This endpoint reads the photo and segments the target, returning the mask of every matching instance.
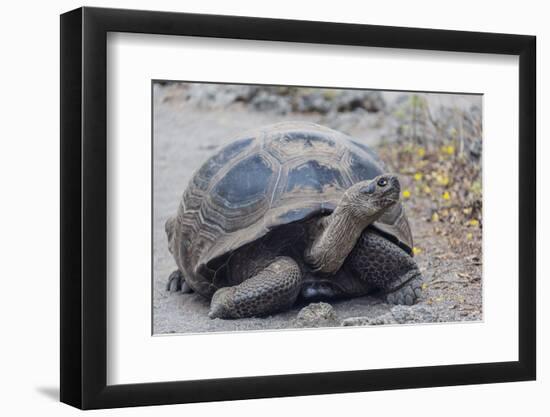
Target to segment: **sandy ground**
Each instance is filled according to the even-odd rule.
[[[456,250],[447,237],[435,230],[433,224],[425,221],[421,207],[407,207],[416,245],[422,250],[415,258],[426,280],[424,293],[420,302],[413,306],[389,306],[373,296],[333,302],[330,319],[305,323],[295,319],[304,305],[299,305],[288,311],[270,317],[233,320],[208,319],[209,302],[196,294],[168,293],[165,288],[168,276],[175,268],[175,263],[168,250],[164,229],[165,220],[175,212],[182,194],[192,174],[212,153],[235,135],[252,128],[285,120],[302,120],[326,124],[322,115],[297,113],[279,114],[256,111],[243,105],[236,105],[228,109],[201,109],[182,102],[169,88],[156,85],[154,95],[154,149],[153,290],[153,330],[154,334],[269,329],[276,329],[305,326],[323,326],[468,321],[481,320],[481,255],[475,251]],[[384,115],[367,113],[362,119],[362,124],[346,131],[372,146],[377,146],[384,131]]]

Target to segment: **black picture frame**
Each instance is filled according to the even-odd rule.
[[[61,15],[61,307],[61,401],[79,408],[87,409],[291,396],[532,380],[536,378],[536,132],[536,38],[532,36],[303,21],[242,17],[95,8],[84,7]],[[107,308],[106,262],[107,226],[107,182],[106,41],[108,32],[120,32],[328,44],[516,55],[519,59],[519,329],[519,361],[283,375],[120,385],[107,386]]]

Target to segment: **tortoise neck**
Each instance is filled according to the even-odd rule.
[[[373,218],[360,218],[354,215],[352,211],[346,209],[346,207],[339,206],[332,214],[321,219],[319,228],[311,246],[306,252],[305,257],[307,262],[313,267],[316,272],[320,272],[328,274],[333,274],[341,268],[345,260],[354,247],[357,241],[366,227],[377,219]]]

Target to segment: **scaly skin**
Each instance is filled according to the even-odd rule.
[[[299,265],[291,258],[287,257],[278,257],[271,264],[254,276],[235,286],[222,288],[216,291],[212,299],[209,314],[209,318],[238,318],[260,316],[276,312],[289,307],[295,302],[301,287],[302,275]]]
[[[367,230],[361,236],[346,262],[346,266],[351,274],[359,279],[366,281],[373,289],[381,291],[385,296],[387,302],[393,304],[401,304],[412,305],[421,296],[422,276],[412,257],[399,247],[375,232]]]

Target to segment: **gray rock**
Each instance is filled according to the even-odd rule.
[[[211,110],[214,109],[223,109],[238,101],[249,102],[259,91],[259,86],[235,85],[211,84],[193,84],[186,85],[185,100],[190,104],[197,106],[198,108]]]
[[[292,109],[291,105],[287,99],[281,96],[272,93],[268,90],[260,90],[252,99],[250,103],[255,110],[262,111],[267,111],[274,112],[278,114],[285,114],[289,113]]]
[[[360,108],[365,110],[368,112],[377,112],[383,110],[385,107],[385,102],[380,91],[350,90],[343,90],[339,95],[335,97],[335,104],[337,111],[342,112],[353,111]]]
[[[309,327],[331,327],[340,326],[340,321],[332,306],[328,303],[321,302],[317,303],[312,303],[300,310],[295,320],[295,326],[300,328]]]
[[[342,326],[355,326],[378,325],[384,325],[395,324],[398,322],[394,318],[391,313],[387,313],[376,317],[351,317],[346,319],[342,321]]]
[[[301,95],[295,98],[294,110],[298,112],[315,112],[325,114],[331,110],[331,104],[330,100],[325,97],[318,91],[314,91],[309,93]]]
[[[396,305],[391,308],[391,313],[396,323],[402,324],[413,323],[417,323],[438,322],[439,318],[437,314],[434,310],[422,305],[417,304],[412,306]]]
[[[183,98],[187,103],[206,110],[225,109],[239,102],[257,111],[268,112],[284,115],[294,111],[300,113],[316,113],[320,114],[352,112],[359,109],[369,112],[378,112],[387,106],[381,93],[377,91],[359,90],[322,90],[293,87],[245,85],[189,83],[184,86],[165,82],[164,87],[172,92],[166,97],[166,102],[174,98],[173,93],[183,93]]]

